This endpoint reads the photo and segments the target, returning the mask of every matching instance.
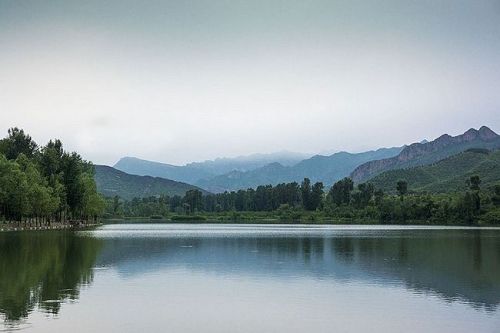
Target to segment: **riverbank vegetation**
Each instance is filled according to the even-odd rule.
[[[300,184],[295,182],[274,186],[268,185],[246,190],[205,195],[196,190],[188,191],[184,197],[176,196],[164,196],[123,200],[118,197],[107,198],[105,217],[136,217],[161,216],[177,221],[192,220],[262,222],[270,221],[285,222],[329,223],[402,224],[476,225],[487,225],[500,224],[500,185],[482,189],[479,176],[472,176],[467,181],[467,189],[461,192],[436,194],[420,192],[410,192],[406,181],[394,181],[395,194],[387,194],[370,183],[363,183],[355,186],[351,179],[345,178],[337,182],[326,191],[322,183],[312,184],[307,178]]]
[[[44,146],[40,146],[27,134],[23,130],[11,127],[8,131],[8,136],[0,141],[0,220],[4,223],[20,223],[38,226],[48,225],[56,220],[60,223],[82,223],[95,222],[105,207],[105,202],[97,192],[95,182],[93,178],[93,165],[89,162],[83,160],[77,153],[64,151],[61,140],[50,141]]]

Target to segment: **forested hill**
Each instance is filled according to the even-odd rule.
[[[131,175],[108,166],[100,165],[96,165],[94,178],[99,192],[105,196],[118,196],[124,199],[131,199],[135,197],[144,197],[164,195],[172,196],[177,195],[183,196],[189,190],[198,189],[206,194],[207,192],[192,185],[167,179],[156,177]]]
[[[369,180],[376,188],[381,189],[388,193],[394,192],[396,188],[396,182],[400,180],[406,181],[408,185],[408,189],[412,191],[426,191],[436,193],[462,191],[467,188],[467,181],[472,176],[479,176],[481,180],[481,187],[488,188],[500,183],[500,150],[490,151],[483,149],[472,149],[465,152],[449,157],[431,165],[387,171]]]
[[[445,134],[430,142],[422,143],[415,143],[405,147],[398,155],[394,157],[370,161],[359,166],[352,172],[350,177],[357,183],[364,182],[385,171],[419,166],[431,164],[448,157],[467,150],[473,148],[495,149],[500,148],[500,136],[487,127],[483,126],[478,130],[472,128],[460,135],[453,137],[447,134]]]

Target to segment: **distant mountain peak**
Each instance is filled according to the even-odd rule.
[[[484,139],[493,139],[498,137],[500,136],[488,127],[486,126],[481,126],[478,132],[479,132],[480,137]]]
[[[453,137],[448,134],[444,134],[440,136],[433,141],[425,143],[424,145],[431,143],[444,143],[449,142],[452,138]]]
[[[477,138],[479,135],[479,131],[473,128],[468,129],[465,133],[460,136],[457,136],[462,138],[465,140],[469,141],[477,139]]]
[[[123,164],[132,163],[153,163],[170,166],[172,167],[176,167],[175,165],[159,162],[147,160],[141,158],[130,156],[126,156],[121,158],[112,166],[115,168],[119,169]]]
[[[471,128],[461,135],[453,136],[447,134],[443,134],[433,141],[425,143],[415,143],[405,147],[398,156],[386,159],[371,161],[357,167],[351,174],[352,179],[357,182],[364,181],[384,171],[410,167],[429,164],[437,161],[457,153],[462,152],[470,148],[479,148],[494,149],[500,147],[500,136],[487,127],[483,126],[478,130]]]
[[[470,141],[478,139],[478,138],[482,140],[490,140],[500,137],[496,133],[486,126],[482,126],[477,130],[473,128],[471,128],[463,134],[456,137],[462,139],[466,141]]]

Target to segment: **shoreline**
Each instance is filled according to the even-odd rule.
[[[41,231],[64,230],[82,230],[99,226],[104,223],[80,224],[58,223],[53,223],[50,225],[42,226],[38,226],[22,225],[22,223],[0,223],[0,232],[4,232],[27,231]]]
[[[381,226],[425,226],[448,227],[496,228],[500,228],[498,224],[482,224],[478,225],[458,224],[441,224],[429,223],[426,221],[410,220],[405,223],[398,221],[394,221],[394,223],[381,223],[377,220],[360,220],[350,219],[328,220],[283,220],[270,218],[266,219],[212,219],[208,218],[204,220],[200,219],[191,219],[193,220],[183,219],[178,220],[172,219],[151,219],[146,217],[138,218],[125,218],[103,219],[101,225],[110,224],[135,224],[139,223],[152,224],[222,224],[235,224],[258,225],[338,225]]]
[[[58,231],[65,230],[70,231],[83,230],[109,224],[169,224],[173,225],[180,224],[217,224],[221,225],[230,224],[253,225],[281,225],[330,226],[343,226],[347,225],[368,226],[404,226],[455,227],[464,228],[468,227],[475,228],[500,228],[500,226],[493,224],[472,225],[460,224],[436,224],[423,221],[412,220],[405,223],[398,221],[394,221],[394,223],[381,223],[375,220],[361,220],[349,219],[327,220],[284,220],[272,218],[240,219],[195,219],[153,219],[145,217],[140,217],[136,218],[123,218],[101,219],[99,223],[85,224],[54,223],[46,226],[36,226],[24,225],[17,223],[0,223],[0,232],[39,231]]]

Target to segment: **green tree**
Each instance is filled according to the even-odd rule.
[[[96,185],[92,175],[88,173],[82,173],[81,180],[83,184],[83,194],[82,213],[83,217],[87,220],[91,219],[96,221],[98,216],[105,208],[105,203],[103,199],[97,192]]]
[[[358,192],[356,192],[353,196],[353,200],[356,206],[360,208],[363,208],[367,206],[370,202],[371,201],[374,194],[374,188],[373,184],[369,183],[360,183],[362,184],[358,184],[357,188]]]
[[[338,206],[343,205],[349,205],[351,200],[351,193],[354,187],[353,181],[349,178],[345,178],[338,181],[330,188],[328,196],[331,201]]]
[[[384,195],[384,194],[383,190],[379,189],[374,191],[374,197],[375,203],[378,207],[380,205],[383,199]]]
[[[323,190],[324,186],[322,182],[316,182],[313,186],[311,191],[310,204],[308,208],[308,210],[315,210],[321,207],[323,199],[324,194]]]
[[[492,197],[492,201],[495,206],[500,206],[500,185],[495,185],[494,188],[494,192]]]
[[[408,186],[407,182],[403,180],[399,180],[396,185],[396,189],[399,196],[402,201],[404,197],[407,193],[408,191]]]
[[[28,179],[16,162],[7,160],[4,156],[0,154],[0,206],[4,217],[8,220],[13,220],[20,221],[29,214],[31,209],[28,195],[29,191]]]
[[[310,211],[311,203],[311,198],[312,192],[310,179],[309,178],[305,178],[302,182],[300,188],[303,208]]]
[[[31,160],[22,153],[17,156],[16,162],[20,167],[21,171],[25,174],[28,186],[27,190],[28,206],[29,207],[28,214],[30,217],[38,219],[39,217],[46,218],[54,213],[59,205],[59,199],[53,192],[52,188],[49,187],[46,180],[42,176],[37,168],[37,166],[33,160]]]
[[[114,216],[119,216],[120,214],[120,209],[122,204],[119,196],[114,196],[113,199],[112,211]]]
[[[481,180],[480,180],[479,176],[475,175],[476,176],[471,176],[469,180],[468,179],[468,183],[470,190],[475,191],[479,191],[480,189]]]
[[[202,208],[202,192],[196,189],[192,190],[188,190],[185,195],[183,199],[183,205],[188,205],[184,207],[191,213],[195,212],[196,211],[200,211]]]
[[[20,155],[18,154],[23,154],[29,158],[33,158],[37,150],[37,145],[32,139],[29,135],[25,134],[23,130],[16,127],[8,129],[8,137],[4,139],[0,140],[0,153],[4,154],[7,159],[12,160],[16,159]]]
[[[461,203],[460,207],[461,215],[465,221],[465,222],[469,224],[473,224],[475,221],[478,212],[476,198],[475,200],[474,195],[467,191],[464,196]]]

